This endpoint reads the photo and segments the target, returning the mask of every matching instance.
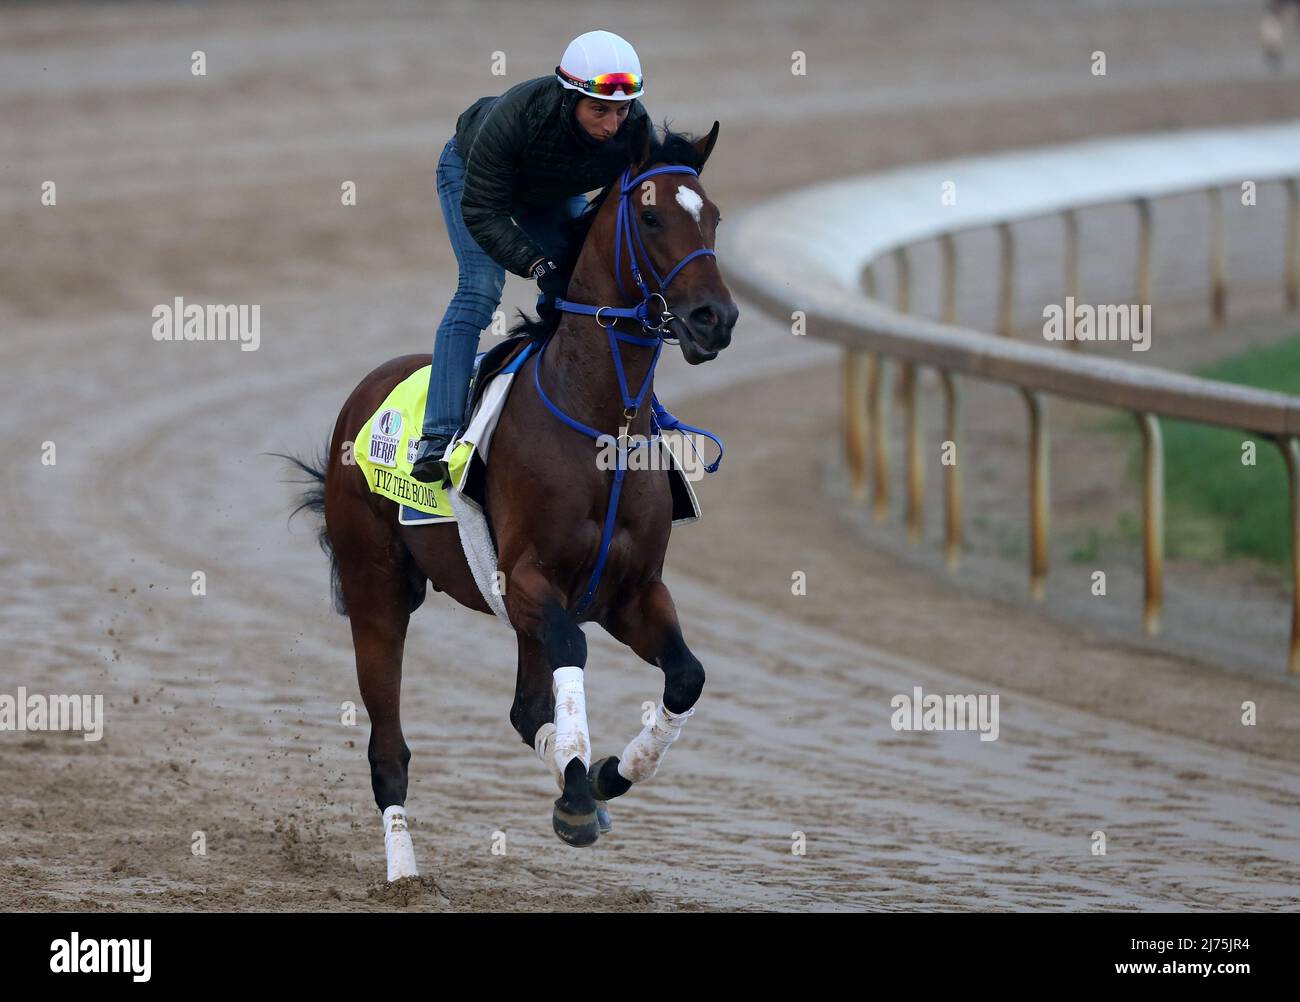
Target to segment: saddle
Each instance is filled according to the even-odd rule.
[[[476,357],[471,375],[465,412],[467,416],[461,431],[467,426],[472,416],[485,388],[490,382],[492,378],[508,367],[512,360],[526,347],[530,340],[529,334],[518,334],[507,339],[489,349]]]

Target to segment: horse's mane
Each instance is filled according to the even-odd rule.
[[[669,120],[665,118],[661,135],[652,125],[650,151],[645,170],[655,165],[682,165],[700,171],[703,165],[695,145],[696,137],[690,134],[672,131],[669,126]],[[591,200],[586,211],[565,225],[565,254],[556,262],[558,268],[566,277],[571,276],[594,221],[607,197],[616,189],[622,174]],[[546,318],[531,317],[522,310],[516,310],[519,320],[509,328],[509,335],[526,334],[539,343],[544,342],[558,327],[563,314],[556,313]]]

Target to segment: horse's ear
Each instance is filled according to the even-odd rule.
[[[629,150],[631,154],[633,165],[639,169],[644,166],[649,157],[653,131],[653,126],[648,115],[644,115],[638,120],[629,139]]]
[[[719,123],[716,119],[709,134],[705,137],[695,142],[694,146],[699,156],[699,171],[702,172],[705,163],[708,159],[716,143],[720,127]]]

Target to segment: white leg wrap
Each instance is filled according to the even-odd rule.
[[[409,834],[404,806],[394,805],[385,809],[383,816],[385,835],[385,846],[387,861],[387,878],[390,882],[406,877],[418,876],[412,841]]]
[[[627,745],[620,758],[617,770],[622,777],[633,783],[642,782],[653,777],[669,747],[679,736],[686,720],[695,712],[694,708],[681,714],[676,714],[666,709],[661,701],[656,708],[654,719]]]
[[[557,729],[555,724],[549,722],[542,725],[536,733],[534,747],[539,758],[551,771],[562,793],[564,785],[563,773],[557,766],[554,752]]]
[[[583,670],[578,667],[562,667],[554,671],[554,686],[556,705],[554,761],[561,775],[569,762],[575,758],[580,759],[585,767],[590,765],[590,742],[586,712]]]

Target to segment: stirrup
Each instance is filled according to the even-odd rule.
[[[450,440],[439,436],[429,439],[421,438],[420,451],[426,453],[422,456],[418,455],[412,467],[411,478],[423,483],[438,483],[443,486],[449,486],[451,480],[447,462],[442,456]],[[426,451],[425,447],[428,442],[441,444],[441,449],[435,448]]]
[[[451,486],[451,478],[446,461],[442,459],[430,460],[425,466],[413,466],[411,475],[413,479],[423,483],[431,484],[435,483],[445,488]]]

